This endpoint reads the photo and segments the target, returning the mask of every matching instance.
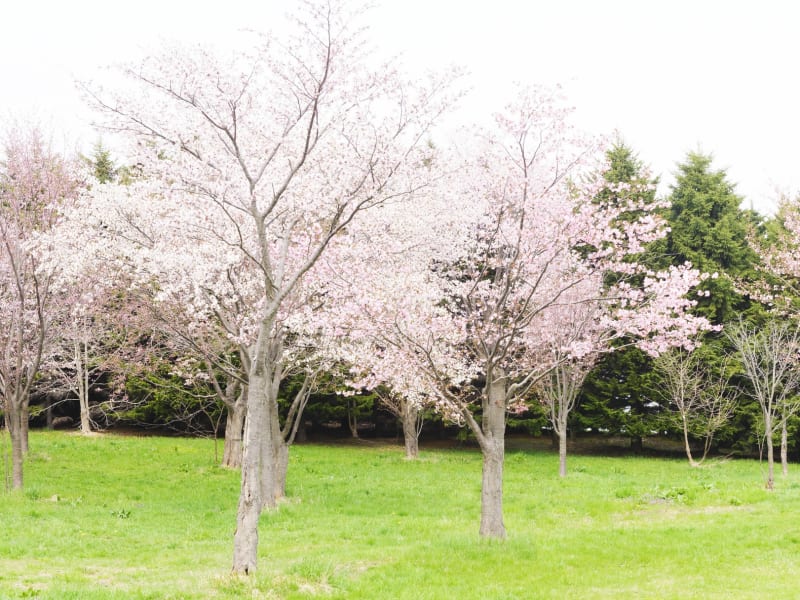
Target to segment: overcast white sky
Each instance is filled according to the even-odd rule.
[[[372,13],[372,35],[386,55],[403,53],[405,66],[411,70],[459,63],[471,72],[472,97],[466,101],[462,115],[478,120],[502,104],[514,82],[562,83],[583,127],[598,133],[618,132],[662,180],[661,191],[666,192],[676,165],[692,149],[712,153],[718,168],[726,168],[739,193],[763,213],[772,210],[779,190],[794,194],[800,190],[800,163],[797,150],[800,139],[800,4],[789,0],[594,0],[384,0]],[[103,76],[98,68],[115,61],[137,58],[161,36],[192,40],[226,40],[241,28],[268,29],[291,0],[141,0],[126,2],[87,0],[5,0],[0,20],[0,121],[12,115],[33,116],[63,139],[89,147],[97,137],[85,125],[88,119],[72,81]]]

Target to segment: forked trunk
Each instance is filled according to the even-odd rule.
[[[503,519],[503,485],[504,445],[506,402],[504,374],[500,372],[487,386],[487,397],[484,404],[483,421],[483,439],[481,445],[483,456],[480,535],[483,537],[504,539],[506,535]]]
[[[240,468],[242,464],[244,425],[246,413],[246,404],[245,397],[243,397],[227,407],[227,411],[222,466],[230,468]]]
[[[92,429],[91,424],[88,397],[86,394],[82,394],[79,399],[80,409],[80,427],[81,433],[86,434],[91,433]]]
[[[418,440],[419,434],[419,409],[412,402],[405,400],[403,405],[402,418],[402,423],[404,438],[405,458],[411,460],[418,458],[419,450]]]

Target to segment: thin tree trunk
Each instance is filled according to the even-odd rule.
[[[483,433],[484,439],[481,445],[483,457],[480,536],[485,537],[503,539],[507,536],[503,520],[503,484],[504,446],[506,402],[504,373],[499,372],[494,379],[487,384],[488,388],[483,417]]]
[[[768,468],[768,475],[766,485],[766,489],[770,490],[774,490],[774,447],[772,438],[774,433],[771,420],[767,419],[765,422]]]
[[[788,475],[788,437],[787,420],[782,418],[781,437],[781,447],[780,451],[781,457],[782,473],[784,477]]]
[[[85,340],[82,344],[76,344],[76,364],[79,368],[79,384],[78,389],[80,412],[80,429],[82,434],[89,434],[92,430],[89,406],[89,376],[88,353],[88,345]]]
[[[358,424],[355,403],[348,400],[346,401],[348,426],[352,437],[357,439],[359,438],[358,429]]]
[[[682,414],[682,426],[683,432],[685,453],[686,453],[689,463],[693,467],[698,467],[699,463],[693,459],[688,433],[688,425],[687,421],[686,416]]]
[[[222,466],[230,468],[240,468],[242,463],[244,425],[246,414],[246,397],[243,393],[236,402],[227,406],[227,411]]]

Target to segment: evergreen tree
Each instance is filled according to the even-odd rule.
[[[630,347],[603,356],[585,380],[577,410],[573,414],[574,426],[581,430],[589,430],[626,435],[631,438],[633,447],[641,447],[642,438],[657,428],[658,404],[652,399],[657,396],[653,391],[653,369],[651,360],[643,351]],[[656,202],[655,192],[657,180],[649,175],[645,166],[631,149],[622,142],[617,142],[607,153],[609,167],[603,176],[609,185],[597,195],[597,202],[612,203],[620,199],[622,194],[636,194],[639,202],[645,206]],[[654,256],[647,251],[644,256],[635,257],[636,261],[656,268]],[[608,278],[613,279],[617,275],[609,274]]]
[[[669,198],[670,206],[662,212],[670,228],[666,236],[650,245],[640,260],[654,269],[662,269],[689,261],[701,271],[713,274],[700,285],[695,311],[717,325],[743,317],[749,320],[762,320],[764,308],[738,291],[740,282],[758,279],[755,267],[759,260],[748,242],[749,231],[764,229],[760,216],[755,212],[741,209],[742,198],[735,193],[734,185],[728,181],[726,171],[712,168],[712,157],[692,151],[680,165]],[[578,422],[584,427],[629,435],[635,445],[640,442],[639,436],[671,428],[669,415],[660,404],[654,388],[658,385],[650,358],[635,350],[627,349],[604,358],[586,381]],[[609,154],[611,165],[608,180],[613,183],[642,180],[642,166],[627,148],[616,146]],[[724,356],[731,350],[719,334],[709,334],[700,350],[712,369],[722,366]],[[744,428],[734,426],[747,421],[738,415],[733,418],[733,425],[721,433],[720,439],[733,444],[752,439]],[[642,200],[654,201],[652,195]],[[739,410],[747,413],[747,406]]]
[[[754,266],[758,263],[757,255],[748,244],[748,232],[751,226],[758,225],[756,213],[741,209],[742,198],[735,193],[734,185],[728,181],[726,171],[712,169],[712,156],[690,151],[683,163],[679,164],[675,183],[669,196],[670,207],[665,214],[671,229],[666,237],[654,243],[650,250],[661,262],[661,266],[676,265],[688,261],[702,271],[720,276],[707,278],[699,290],[704,294],[698,297],[696,313],[707,317],[712,323],[721,324],[755,309],[747,298],[738,292],[734,281],[756,277]]]
[[[117,170],[111,157],[110,151],[103,145],[101,140],[98,140],[94,147],[92,158],[88,161],[92,167],[95,178],[102,184],[115,181],[117,174]]]

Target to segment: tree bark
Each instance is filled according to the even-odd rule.
[[[284,497],[285,491],[284,487],[286,476],[285,471],[281,474],[283,448],[285,444],[280,425],[277,397],[278,390],[276,384],[268,390],[266,401],[267,408],[266,413],[265,431],[261,439],[261,454],[262,458],[261,469],[261,489],[262,509],[273,509],[277,507],[278,501]]]
[[[289,457],[289,444],[280,439],[276,450],[275,463],[275,485],[273,495],[277,502],[286,497],[286,486]]]
[[[766,442],[767,448],[768,472],[766,487],[769,491],[774,489],[774,453],[773,436],[774,432],[771,419],[766,418],[765,421]]]
[[[406,399],[403,403],[402,419],[401,419],[404,437],[405,458],[411,460],[418,458],[419,450],[418,439],[419,409],[411,402]]]
[[[85,340],[83,342],[75,341],[75,364],[78,372],[76,375],[78,379],[78,396],[80,411],[80,429],[82,434],[87,434],[92,432],[88,398],[89,386],[88,345]]]
[[[567,471],[567,433],[566,428],[558,430],[559,452],[559,477],[566,477]]]
[[[236,402],[231,405],[227,406],[227,411],[222,466],[230,468],[240,468],[242,464],[244,425],[246,414],[246,396],[242,395]]]
[[[506,394],[504,373],[500,372],[487,383],[487,397],[484,404],[483,419],[483,439],[481,446],[483,456],[480,535],[483,537],[503,539],[507,536],[503,520],[503,483]]]
[[[788,437],[787,420],[782,418],[781,437],[781,451],[780,449],[781,457],[782,473],[784,477],[788,475]]]
[[[359,439],[358,428],[358,421],[357,408],[354,403],[349,398],[346,400],[347,416],[347,420],[351,435],[355,439]]]
[[[688,433],[688,425],[687,421],[686,416],[682,414],[682,424],[684,443],[684,447],[690,466],[695,467],[699,466],[699,463],[693,459]]]
[[[255,571],[257,564],[258,534],[258,524],[262,508],[262,439],[267,433],[266,379],[262,363],[259,368],[250,373],[248,391],[248,412],[245,420],[241,474],[241,488],[237,516],[237,526],[234,536],[233,572],[246,575]],[[256,358],[263,363],[264,358]]]
[[[84,394],[79,398],[80,408],[80,430],[84,435],[92,432],[88,399],[88,395]]]
[[[20,407],[14,405],[14,403],[8,402],[7,407],[6,420],[11,442],[12,474],[12,489],[19,490],[23,489],[23,464],[25,451],[23,442],[22,411]]]

